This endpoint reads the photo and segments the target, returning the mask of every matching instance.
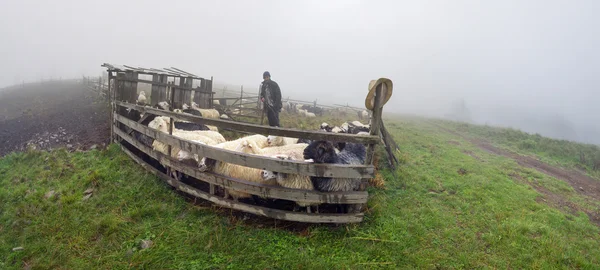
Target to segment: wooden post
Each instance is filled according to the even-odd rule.
[[[115,111],[114,107],[115,105],[113,101],[114,101],[111,89],[111,87],[112,71],[108,71],[108,91],[107,96],[109,103],[111,109],[109,113],[109,120],[111,132],[109,138],[109,144],[113,142],[114,130],[113,131],[114,125],[114,121],[113,112]]]
[[[241,116],[243,113],[243,107],[242,109],[243,103],[243,86],[242,84],[241,89],[240,102],[238,106],[240,114]]]
[[[370,127],[370,135],[378,136],[380,131],[379,127],[380,125],[382,113],[382,108],[381,104],[383,100],[382,94],[386,88],[385,84],[382,83],[376,87],[375,98],[374,96],[373,119],[372,124]],[[367,148],[365,159],[365,165],[372,165],[375,152],[375,144],[369,144]],[[355,205],[354,210],[356,212],[360,212],[366,205],[366,203],[362,205],[359,204]],[[359,190],[363,192],[366,188],[366,183],[361,183]]]
[[[169,107],[169,111],[173,111],[174,109],[173,101],[174,101],[175,92],[172,86],[171,93],[171,94],[169,102],[172,105]],[[172,135],[173,130],[174,126],[174,120],[171,116],[170,118],[169,131],[169,135]],[[168,145],[168,149],[169,157],[173,156],[172,155],[172,149],[171,145]],[[173,86],[175,85],[173,82]]]
[[[152,83],[150,97],[149,102],[150,100],[150,105],[152,105],[157,104],[160,100],[159,86],[154,84],[155,83],[159,83],[159,75],[157,74],[153,74],[152,77],[153,85]]]

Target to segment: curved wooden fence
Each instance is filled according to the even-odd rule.
[[[132,104],[132,99],[128,102],[118,101],[119,91],[134,91],[122,88],[124,84],[114,83],[117,87],[111,93],[113,107],[112,118],[112,132],[113,140],[121,145],[123,151],[144,168],[156,175],[178,190],[198,198],[212,202],[216,205],[258,215],[282,220],[317,223],[354,223],[363,221],[363,212],[345,213],[316,213],[296,212],[230,200],[216,195],[218,188],[244,192],[264,198],[332,205],[346,204],[363,205],[367,203],[368,195],[365,189],[368,179],[374,177],[375,169],[371,163],[374,145],[380,142],[380,138],[375,134],[368,136],[351,135],[263,126],[218,119],[208,119],[197,116]],[[216,126],[220,129],[228,129],[250,133],[339,142],[350,142],[368,145],[366,164],[360,165],[320,164],[284,160],[226,150],[189,141],[150,128],[126,117],[124,111],[127,109],[136,110],[143,113],[169,117],[173,120],[185,121]],[[364,180],[360,191],[344,192],[323,192],[308,190],[291,189],[278,186],[265,185],[212,173],[199,171],[197,167],[188,165],[154,150],[130,135],[133,130],[172,147],[177,147],[199,156],[248,167],[286,173],[322,177],[345,178],[360,178]],[[165,174],[161,168],[153,166],[157,160],[162,165],[186,175],[207,188],[203,189],[189,183],[184,183]],[[120,76],[113,76],[109,68],[110,78],[118,82]],[[353,209],[365,209],[365,207],[353,207]],[[127,81],[136,80],[129,77]]]

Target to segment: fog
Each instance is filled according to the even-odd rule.
[[[268,70],[281,87],[283,96],[308,100],[318,99],[320,103],[346,103],[363,107],[369,80],[387,76],[394,81],[394,95],[383,111],[440,117],[453,117],[458,104],[468,109],[468,121],[513,127],[554,137],[600,144],[599,74],[600,60],[600,17],[594,16],[600,8],[600,1],[349,1],[63,1],[24,1],[2,0],[0,4],[0,87],[26,82],[100,74],[103,62],[158,68],[174,66],[204,77],[214,76],[216,82],[241,85],[248,89],[258,87],[263,71]]]

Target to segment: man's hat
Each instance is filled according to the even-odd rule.
[[[393,84],[391,80],[387,78],[378,78],[380,79],[370,81],[368,88],[369,91],[365,100],[365,105],[368,110],[373,110],[374,106],[376,87],[381,84],[383,84],[386,86],[384,91],[382,93],[383,98],[384,96],[381,106],[382,106],[388,102],[392,95],[393,89]]]
[[[267,76],[271,77],[270,73],[267,71],[266,70],[263,74],[263,79],[266,75]]]

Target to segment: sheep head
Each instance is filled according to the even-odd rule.
[[[198,162],[198,167],[199,171],[203,172],[212,171],[214,168],[216,164],[216,160],[204,157]]]
[[[143,89],[140,93],[140,95],[146,96],[144,95],[146,95],[144,90]]]
[[[269,135],[268,137],[267,135],[267,145],[271,147],[276,146],[284,146],[285,144],[285,142],[284,137],[280,136]]]
[[[331,142],[325,141],[316,141],[308,145],[304,150],[304,159],[312,159],[316,163],[334,163],[336,158],[336,154],[334,146]]]
[[[264,170],[262,170],[261,175],[264,181],[267,181],[272,180],[277,178],[277,173],[272,171]]]

